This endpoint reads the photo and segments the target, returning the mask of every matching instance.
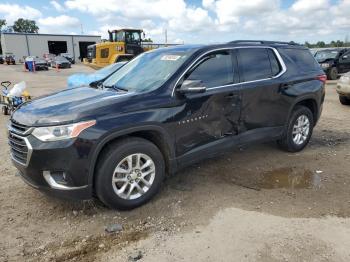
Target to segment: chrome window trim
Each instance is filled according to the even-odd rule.
[[[212,52],[224,50],[245,49],[252,48],[257,49],[255,48],[259,48],[272,49],[275,54],[282,68],[280,72],[275,76],[268,78],[255,80],[236,83],[226,85],[218,86],[207,88],[207,90],[222,88],[230,86],[235,86],[248,83],[252,83],[264,81],[278,78],[284,74],[287,70],[287,68],[281,56],[277,50],[276,48],[269,46],[242,46],[240,47],[227,47],[210,50],[204,53],[195,59],[186,69],[181,75],[176,82],[173,88],[171,96],[173,97],[174,96],[176,87],[185,74],[195,65],[198,61],[199,60],[206,55]]]

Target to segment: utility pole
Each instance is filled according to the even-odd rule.
[[[167,44],[167,29],[165,29],[165,44]]]
[[[81,23],[80,22],[81,30],[81,34],[84,34],[83,28],[83,24]]]

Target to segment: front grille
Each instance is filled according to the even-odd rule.
[[[28,147],[25,141],[22,137],[15,135],[14,134],[10,132],[9,135],[9,142],[11,153],[12,158],[18,162],[19,162],[24,165],[28,164],[27,163],[28,155]]]
[[[9,147],[10,145],[10,150],[12,159],[21,164],[27,166],[30,158],[31,152],[31,147],[26,137],[31,131],[32,129],[23,125],[18,124],[13,122],[11,122],[9,126],[8,141]]]
[[[9,127],[10,131],[11,131],[18,134],[23,135],[27,133],[30,129],[31,128],[26,126],[13,122],[12,120]]]

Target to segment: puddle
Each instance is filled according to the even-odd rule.
[[[291,168],[282,168],[274,170],[263,173],[261,181],[259,185],[260,188],[268,189],[283,188],[291,189],[312,188],[320,188],[321,184],[321,177],[317,174],[309,170],[299,170]]]

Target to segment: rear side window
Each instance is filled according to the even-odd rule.
[[[275,76],[279,74],[281,70],[281,67],[279,61],[278,61],[276,56],[273,50],[272,49],[268,49],[268,53],[270,61],[271,66],[272,76]]]
[[[308,72],[316,70],[314,69],[319,69],[319,65],[314,58],[309,50],[305,49],[298,49],[287,48],[283,49],[284,54],[288,56],[295,64],[301,73],[302,72]]]
[[[244,82],[264,79],[269,78],[273,76],[268,50],[269,49],[263,48],[243,48],[239,50],[239,65],[243,73]],[[278,66],[278,61],[274,66],[277,71]]]
[[[191,80],[199,80],[203,81],[203,83],[207,88],[221,86],[233,83],[233,68],[231,55],[230,51],[218,51],[220,52],[215,52],[205,56],[201,61],[202,61],[189,75],[186,79]]]

